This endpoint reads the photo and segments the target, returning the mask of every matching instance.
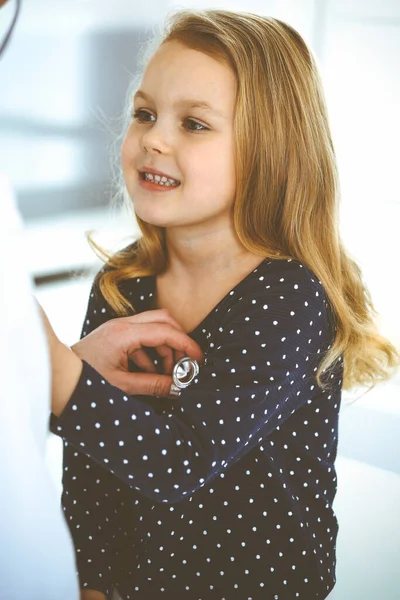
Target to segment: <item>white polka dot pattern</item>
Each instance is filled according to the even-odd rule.
[[[333,326],[323,287],[314,274],[296,261],[265,260],[227,295],[191,334],[206,353],[206,362],[195,381],[175,400],[130,396],[110,385],[86,363],[79,384],[60,419],[51,418],[51,430],[64,439],[63,505],[75,544],[81,586],[109,593],[115,585],[123,598],[183,598],[187,600],[325,598],[334,585],[337,522],[331,506],[336,492],[335,460],[343,368],[341,358],[327,377],[331,387],[323,392],[314,380],[317,367],[333,339]],[[154,291],[154,277],[126,281],[122,291],[139,311],[148,310]],[[83,331],[84,335],[111,317],[103,299],[93,287]]]

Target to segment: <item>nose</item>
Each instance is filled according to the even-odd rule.
[[[147,132],[143,134],[141,141],[142,146],[144,151],[148,153],[162,154],[166,154],[170,151],[172,142],[168,133],[166,126],[161,126],[159,121],[150,127]]]

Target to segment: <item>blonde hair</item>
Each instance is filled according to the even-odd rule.
[[[234,227],[243,246],[252,253],[280,260],[291,258],[299,261],[311,270],[324,286],[335,321],[335,340],[319,365],[316,376],[318,385],[325,388],[320,375],[333,367],[339,357],[343,355],[344,368],[343,389],[349,389],[357,385],[374,385],[391,377],[392,369],[400,365],[400,354],[394,346],[378,332],[375,309],[369,292],[363,282],[361,270],[345,249],[339,235],[339,184],[335,153],[331,137],[323,88],[316,62],[301,36],[289,25],[275,18],[220,10],[184,10],[173,14],[167,22],[160,44],[174,40],[230,65],[236,75],[238,87],[234,125],[235,152],[237,179],[234,207]],[[136,244],[110,256],[91,240],[92,246],[108,260],[108,266],[99,273],[98,282],[102,293],[116,315],[132,314],[133,308],[118,290],[118,284],[129,278],[159,274],[165,269],[168,260],[164,229],[148,224],[137,218],[142,235]]]

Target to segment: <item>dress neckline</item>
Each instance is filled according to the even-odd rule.
[[[191,331],[186,333],[187,336],[193,337],[209,318],[213,313],[217,312],[220,308],[227,300],[231,296],[237,293],[237,292],[249,279],[253,277],[264,264],[270,264],[272,259],[268,258],[264,258],[253,270],[246,275],[232,288],[227,292],[224,296],[205,316]],[[152,297],[151,299],[153,306],[156,298],[156,276],[152,275],[147,278],[151,287],[150,292]],[[149,309],[151,310],[156,309],[154,307]]]

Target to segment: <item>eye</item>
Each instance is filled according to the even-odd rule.
[[[154,122],[156,118],[155,116],[146,110],[142,109],[138,109],[132,113],[131,117],[141,124]],[[210,130],[207,127],[191,118],[187,118],[183,120],[183,125],[185,129],[189,132],[193,133],[197,133]]]
[[[146,123],[151,122],[149,118],[153,117],[154,119],[154,115],[153,115],[147,111],[142,109],[138,109],[132,113],[132,118],[134,119],[140,123]]]
[[[187,130],[191,132],[195,132],[208,131],[208,128],[203,125],[200,123],[190,118],[186,118],[184,122],[185,125],[184,125]]]

